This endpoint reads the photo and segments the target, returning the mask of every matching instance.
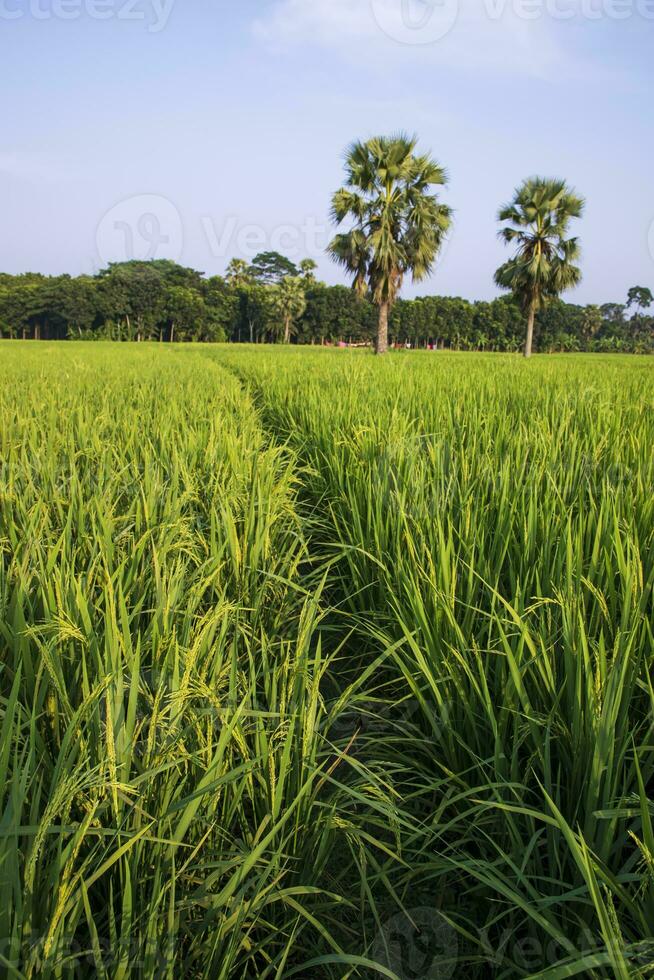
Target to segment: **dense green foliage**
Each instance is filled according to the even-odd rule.
[[[226,277],[208,277],[168,262],[118,264],[95,277],[49,277],[33,274],[17,276],[0,275],[0,336],[8,338],[127,340],[272,342],[284,336],[283,314],[275,301],[279,283],[260,281],[258,269],[238,261],[231,263]],[[390,314],[390,341],[419,347],[431,344],[455,350],[518,351],[524,343],[526,319],[518,304],[509,298],[473,303],[461,298],[429,296],[413,300],[398,300]],[[629,303],[582,307],[556,301],[536,315],[536,348],[542,352],[570,351],[647,352],[654,350],[654,317],[647,303],[648,289],[634,286]],[[293,278],[303,276],[306,310],[293,322],[294,342],[305,344],[346,342],[370,345],[377,333],[377,312],[371,300],[358,298],[350,288],[317,283],[307,259],[308,270],[292,268]],[[265,274],[269,279],[272,263],[268,255]]]
[[[380,360],[361,352],[216,346],[35,344],[7,343],[0,367],[0,906],[3,972],[12,977],[317,977],[645,977],[654,963],[653,707],[654,459],[653,367],[649,359],[556,357],[524,364],[511,356],[411,353]]]

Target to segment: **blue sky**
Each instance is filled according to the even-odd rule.
[[[328,203],[341,178],[343,150],[352,139],[401,129],[417,134],[451,175],[443,198],[455,209],[455,226],[432,279],[405,294],[434,292],[480,299],[496,295],[491,278],[505,251],[496,236],[496,212],[522,178],[535,173],[564,177],[587,197],[587,212],[577,229],[582,241],[584,282],[568,299],[580,302],[621,301],[632,284],[654,286],[654,137],[652,103],[654,0],[428,0],[321,0],[240,0],[240,4],[197,0],[0,0],[0,271],[80,274],[125,257],[171,257],[211,274],[222,273],[230,257],[276,247],[297,259],[311,254],[327,282],[342,281],[341,273],[321,254],[328,237]]]

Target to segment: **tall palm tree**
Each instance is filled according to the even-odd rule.
[[[414,282],[421,281],[429,274],[451,224],[451,209],[439,201],[431,188],[447,184],[446,172],[428,155],[415,154],[417,139],[401,134],[391,137],[377,137],[365,142],[354,142],[346,152],[346,184],[334,194],[332,202],[332,218],[337,227],[347,221],[351,227],[335,236],[328,248],[330,255],[347,270],[359,295],[370,295],[379,310],[378,331],[376,349],[378,354],[386,353],[388,345],[388,325],[389,313],[399,294],[405,275],[410,272]]]
[[[297,321],[305,312],[307,304],[303,280],[299,277],[286,277],[276,286],[272,287],[272,298],[273,308],[280,318],[283,329],[283,343],[288,344]]]
[[[531,356],[535,318],[537,311],[564,291],[577,285],[581,279],[581,271],[575,264],[580,254],[578,238],[566,238],[571,219],[581,217],[586,202],[561,180],[535,177],[527,180],[516,191],[513,201],[499,210],[498,221],[507,223],[498,234],[508,244],[516,243],[516,254],[495,273],[495,282],[499,287],[511,290],[520,303],[527,318],[527,332],[524,349],[525,358]]]

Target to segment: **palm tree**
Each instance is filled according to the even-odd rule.
[[[273,287],[272,300],[274,310],[279,315],[283,329],[283,343],[288,344],[296,322],[306,310],[306,299],[303,280],[299,277],[286,277],[277,286]]]
[[[337,227],[347,220],[350,224],[349,229],[335,236],[327,251],[353,277],[353,286],[360,296],[370,295],[379,311],[376,351],[379,355],[387,351],[389,313],[399,294],[405,275],[410,272],[414,282],[422,281],[429,274],[451,224],[451,209],[439,201],[431,188],[447,184],[446,172],[428,155],[416,155],[417,140],[402,134],[392,137],[377,137],[365,142],[355,142],[346,152],[346,184],[334,194],[332,205],[332,218]]]
[[[496,271],[495,282],[499,287],[511,290],[521,304],[528,321],[524,355],[528,358],[532,353],[535,316],[538,311],[562,292],[577,285],[581,279],[580,269],[574,263],[581,255],[577,238],[566,239],[570,219],[582,216],[585,201],[561,180],[534,177],[527,180],[516,191],[513,201],[500,210],[497,220],[508,223],[498,234],[508,244],[516,242],[516,255]]]
[[[315,285],[316,281],[315,271],[318,267],[316,262],[310,258],[304,258],[299,264],[299,269],[306,285]]]
[[[250,284],[252,280],[249,271],[249,266],[245,260],[237,258],[233,258],[230,262],[226,270],[226,279],[229,284],[237,288]]]

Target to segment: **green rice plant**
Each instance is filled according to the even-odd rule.
[[[548,358],[526,367],[511,357],[411,354],[378,362],[351,353],[273,354],[224,349],[215,356],[246,382],[270,430],[294,447],[313,475],[304,490],[310,514],[323,521],[319,540],[335,557],[341,607],[357,622],[362,650],[392,649],[375,689],[388,699],[385,732],[375,731],[362,757],[392,765],[397,788],[402,786],[404,818],[416,828],[401,841],[405,867],[396,886],[404,902],[425,893],[460,934],[458,967],[472,976],[645,976],[654,962],[651,844],[652,724],[654,477],[652,363],[606,358]],[[397,706],[412,704],[409,720]]]
[[[7,977],[208,977],[647,977],[654,972],[653,707],[654,401],[650,360],[608,356],[539,358],[527,364],[512,356],[409,353],[376,360],[362,352],[197,346],[9,343],[3,349],[0,388],[0,962]]]
[[[340,651],[325,620],[324,569],[308,553],[306,527],[295,506],[300,476],[293,453],[270,443],[238,381],[199,355],[179,359],[153,345],[134,350],[101,345],[89,353],[78,345],[32,347],[12,344],[1,368],[0,515],[0,770],[0,960],[4,974],[16,977],[281,977],[322,956],[324,976],[342,976],[358,947],[356,871],[363,855],[376,848],[396,821],[396,805],[373,766],[355,765],[329,736],[338,719],[322,694],[323,681]]]

